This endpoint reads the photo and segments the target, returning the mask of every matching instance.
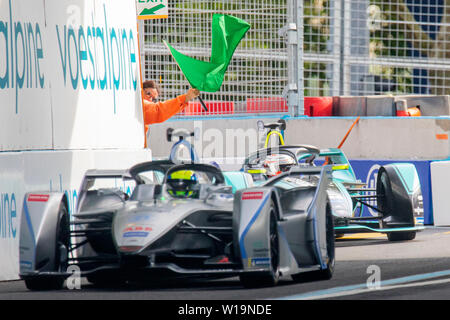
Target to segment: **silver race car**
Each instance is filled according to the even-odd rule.
[[[67,271],[70,266],[76,266],[91,283],[102,283],[147,277],[192,276],[228,277],[238,275],[244,286],[250,287],[275,285],[281,275],[291,275],[294,280],[307,278],[331,279],[334,267],[334,238],[333,221],[326,190],[330,180],[331,167],[296,169],[278,176],[263,186],[241,190],[233,194],[231,187],[226,185],[224,174],[216,167],[206,164],[174,164],[170,161],[155,161],[140,164],[126,171],[87,171],[81,186],[77,211],[69,218],[66,194],[56,192],[30,193],[25,196],[20,238],[20,275],[30,290],[59,289],[71,273]],[[120,180],[135,186],[131,196],[119,189],[100,187],[109,179]],[[158,183],[158,175],[163,181]]]
[[[315,279],[328,279],[332,277],[335,261],[333,218],[327,192],[332,172],[331,166],[312,168],[295,168],[279,175],[260,186],[233,191],[225,182],[227,175],[235,179],[240,174],[244,180],[248,178],[245,172],[226,173],[212,165],[195,163],[175,164],[169,159],[138,164],[128,170],[87,171],[79,191],[76,213],[69,217],[66,195],[58,192],[30,193],[25,196],[21,225],[20,244],[20,276],[31,290],[57,289],[62,287],[65,279],[71,275],[67,268],[75,266],[91,282],[97,284],[148,278],[183,277],[211,277],[216,278],[238,276],[245,287],[271,286],[276,284],[280,276],[290,275],[294,280]],[[131,195],[125,192],[128,188],[133,190]]]

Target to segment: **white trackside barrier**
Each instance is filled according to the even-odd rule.
[[[2,104],[0,119],[7,119],[8,125],[0,125],[0,151],[15,151],[35,149],[140,148],[143,144],[143,131],[140,89],[139,61],[135,1],[90,0],[2,0],[0,4],[0,100]]]
[[[448,137],[450,133],[450,117],[373,117],[361,118],[352,131],[342,148],[349,159],[420,160],[438,160],[447,159],[450,155],[450,145]],[[170,152],[171,144],[161,142],[166,140],[166,128],[185,128],[199,131],[199,138],[194,142],[201,158],[219,158],[244,157],[250,152],[255,151],[265,134],[258,131],[257,120],[263,120],[267,123],[276,122],[279,118],[265,118],[251,117],[247,118],[227,118],[191,119],[171,121],[151,126],[149,144],[155,157],[164,157]],[[308,144],[322,148],[337,147],[355,120],[355,117],[312,117],[287,119],[287,128],[285,132],[285,144]]]
[[[136,20],[136,0],[0,0],[0,151],[0,280],[18,279],[19,266],[19,232],[23,198],[26,192],[42,190],[66,191],[70,204],[69,210],[73,211],[82,176],[87,169],[124,169],[151,158],[149,150],[144,150],[144,129],[142,115],[137,25]]]
[[[450,179],[450,161],[440,161],[431,163],[431,181],[433,196],[433,203],[434,225],[437,226],[450,226],[450,185],[449,187]]]
[[[78,196],[77,194],[84,174],[87,168],[118,169],[126,169],[139,162],[151,160],[150,152],[143,150],[98,150],[94,151],[86,150],[76,150],[74,151],[53,151],[17,152],[5,153],[0,156],[0,166],[2,170],[2,177],[0,181],[0,281],[18,278],[19,264],[19,247],[20,221],[24,196],[26,192],[39,190],[62,192],[66,193],[69,203],[70,214],[74,212]],[[116,188],[121,188],[126,192],[126,187],[118,184]]]

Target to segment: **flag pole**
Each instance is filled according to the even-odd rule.
[[[340,149],[341,149],[341,148],[348,137],[350,133],[353,129],[355,125],[359,122],[360,118],[360,116],[358,116],[356,120],[353,123],[350,128],[347,132],[346,134],[337,148]]]
[[[353,123],[342,140],[340,144],[339,144],[337,148],[340,149],[341,149],[346,140],[356,124],[359,122],[360,118],[360,116],[358,116],[356,120]],[[328,165],[329,163],[330,158],[328,157],[326,157],[324,164],[324,165]]]
[[[198,100],[199,100],[205,112],[208,112],[208,107],[207,109],[206,105],[200,96],[198,96]]]

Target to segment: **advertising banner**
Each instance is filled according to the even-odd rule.
[[[67,194],[70,213],[75,210],[78,189],[85,171],[89,169],[125,169],[137,163],[151,159],[150,151],[144,149],[144,128],[143,124],[135,0],[0,0],[0,118],[2,122],[0,129],[0,281],[18,279],[20,223],[24,193],[35,191],[60,191]]]
[[[0,116],[2,122],[0,129],[0,151],[28,149],[47,149],[52,147],[52,128],[50,86],[47,63],[47,49],[45,45],[45,35],[46,31],[44,5],[44,0],[2,0],[0,4]]]
[[[0,151],[59,149],[138,148],[144,145],[140,82],[139,54],[136,18],[136,4],[134,0],[121,1],[103,0],[92,1],[82,0],[0,0],[0,118],[8,120],[0,128]]]
[[[0,179],[0,281],[5,280],[17,279],[19,267],[19,246],[18,242],[20,230],[20,216],[24,194],[24,185],[24,167],[23,158],[19,158],[17,153],[9,153],[7,154],[2,154],[0,158],[0,167],[2,171],[2,179]]]
[[[77,151],[57,151],[17,152],[5,153],[0,156],[0,167],[2,171],[0,182],[0,281],[18,279],[19,265],[19,249],[20,227],[22,208],[25,193],[33,191],[52,191],[65,193],[69,202],[69,213],[73,214],[76,208],[77,196],[82,179],[87,169],[126,169],[137,163],[150,160],[151,156],[149,150],[101,150],[93,151],[89,150]],[[123,190],[126,192],[131,190]]]
[[[144,146],[143,135],[138,44],[134,1],[97,1],[51,0],[44,3],[47,19],[47,44],[51,49],[48,54],[49,60],[54,63],[49,72],[52,83],[51,93],[54,121],[54,149],[101,148],[121,148],[140,147]]]

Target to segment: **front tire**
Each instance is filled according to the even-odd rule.
[[[66,205],[62,202],[60,205],[58,213],[58,223],[56,227],[55,252],[54,266],[51,271],[60,272],[66,272],[68,265],[68,254],[70,246],[70,219]],[[56,290],[62,289],[65,279],[61,276],[57,276],[53,277],[49,276],[38,276],[25,279],[25,284],[28,289],[33,291]]]
[[[326,211],[326,233],[327,253],[328,259],[326,263],[326,268],[321,270],[315,271],[296,274],[291,276],[295,282],[304,282],[324,280],[328,280],[332,278],[334,272],[335,266],[335,241],[334,222],[330,204],[327,202]]]
[[[278,283],[280,274],[279,269],[279,242],[278,225],[278,221],[276,211],[272,200],[270,212],[270,223],[269,228],[270,242],[270,246],[269,250],[270,252],[271,270],[263,274],[243,274],[239,276],[241,282],[244,287],[249,288],[266,287],[270,287],[274,286]]]

